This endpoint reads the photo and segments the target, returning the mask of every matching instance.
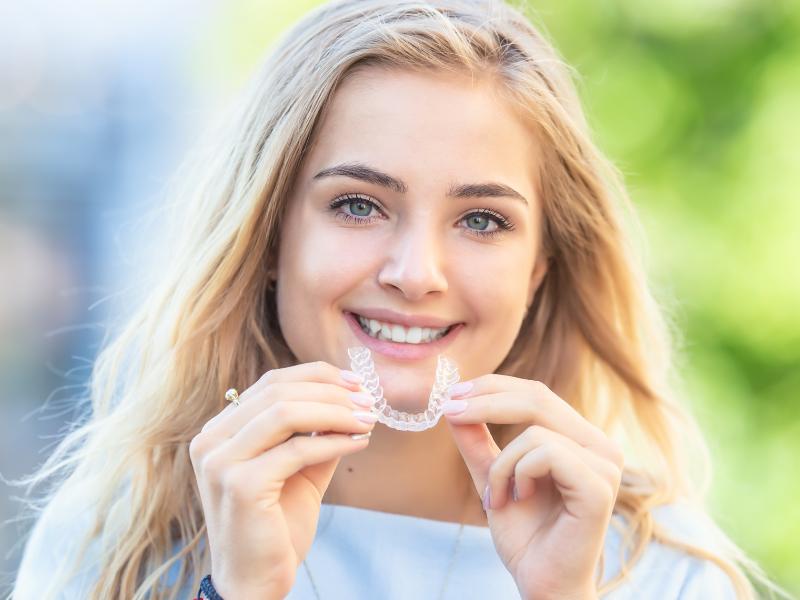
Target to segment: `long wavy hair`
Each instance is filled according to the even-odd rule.
[[[620,173],[593,143],[569,68],[539,30],[527,9],[492,0],[342,0],[317,7],[283,35],[232,108],[179,170],[164,207],[172,238],[164,273],[118,332],[104,341],[90,379],[88,416],[72,427],[38,471],[16,482],[31,487],[49,480],[48,494],[27,503],[37,511],[62,492],[92,510],[90,524],[73,564],[77,566],[93,538],[100,540],[102,559],[90,598],[175,598],[182,585],[197,583],[210,568],[203,511],[188,451],[189,442],[209,419],[225,407],[224,392],[232,381],[248,387],[266,371],[296,363],[281,334],[268,269],[274,265],[280,226],[294,180],[332,95],[354,70],[371,67],[454,72],[491,77],[499,92],[542,139],[544,158],[540,171],[544,247],[551,264],[500,372],[541,381],[626,448],[627,462],[614,511],[625,520],[621,572],[597,589],[602,594],[622,584],[653,539],[715,563],[731,577],[740,598],[755,598],[755,581],[774,591],[781,591],[713,522],[703,504],[710,480],[709,455],[694,418],[681,402],[675,366],[679,337],[666,309],[651,296],[640,259],[643,236]],[[716,540],[712,550],[672,536],[657,523],[652,508],[682,501],[703,509]],[[178,579],[165,586],[164,577],[179,562]],[[508,431],[493,424],[492,433],[505,445]],[[53,592],[67,579],[53,578]]]

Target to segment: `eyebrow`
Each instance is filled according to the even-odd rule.
[[[317,180],[327,177],[344,176],[387,188],[399,193],[406,193],[409,187],[401,180],[379,170],[361,163],[342,163],[319,171],[312,179]],[[491,182],[459,184],[452,184],[447,193],[447,197],[464,198],[508,197],[522,202],[527,205],[528,203],[525,197],[509,186],[501,183]]]

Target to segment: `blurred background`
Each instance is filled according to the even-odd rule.
[[[800,117],[800,3],[788,0],[539,0],[531,3],[537,20],[576,71],[577,83],[599,143],[622,170],[641,216],[649,246],[647,261],[656,295],[671,309],[683,334],[681,363],[693,409],[706,433],[716,467],[710,502],[719,524],[779,583],[800,594],[800,479],[796,465],[800,452],[800,197]],[[0,444],[0,596],[10,592],[28,523],[18,522],[20,490],[4,482],[31,472],[51,451],[76,413],[75,398],[84,395],[92,363],[105,338],[143,292],[141,276],[158,271],[159,222],[142,216],[159,203],[169,177],[200,132],[241,87],[277,35],[319,1],[209,0],[74,0],[69,3],[33,0],[0,5]]]

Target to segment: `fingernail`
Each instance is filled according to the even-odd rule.
[[[447,393],[449,397],[453,397],[458,396],[465,394],[473,389],[473,383],[470,381],[457,382],[459,383],[454,384],[447,389]]]
[[[442,410],[444,414],[449,415],[453,415],[458,414],[462,412],[467,408],[468,404],[467,400],[446,400],[442,405]]]
[[[514,502],[516,502],[519,500],[517,487],[515,483],[512,489],[512,497]]]
[[[343,380],[349,383],[355,383],[359,384],[363,383],[363,378],[355,372],[348,370],[342,369],[340,373]]]
[[[374,398],[369,394],[362,392],[352,392],[347,395],[351,401],[360,406],[367,407],[371,407],[374,402]]]
[[[375,423],[377,420],[377,415],[373,413],[364,411],[353,411],[354,417],[361,421],[365,423]]]
[[[490,488],[488,484],[487,485],[484,492],[483,501],[483,508],[485,512],[489,510],[491,505]]]
[[[357,440],[355,441],[366,439],[370,437],[372,432],[370,430],[369,432],[358,434],[350,434],[350,436],[349,437],[353,440]]]

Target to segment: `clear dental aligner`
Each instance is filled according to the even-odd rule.
[[[384,397],[369,349],[362,346],[348,348],[348,352],[351,362],[351,369],[364,379],[363,387],[369,391],[373,398],[372,412],[377,415],[378,421],[394,429],[406,431],[423,431],[436,425],[442,414],[441,405],[447,398],[447,388],[460,380],[460,376],[456,364],[451,360],[442,355],[438,356],[435,380],[429,398],[428,407],[425,411],[418,413],[409,413],[395,410],[390,407]]]

